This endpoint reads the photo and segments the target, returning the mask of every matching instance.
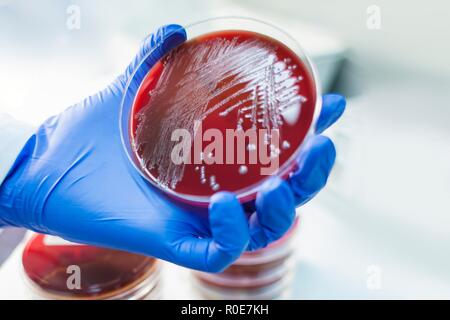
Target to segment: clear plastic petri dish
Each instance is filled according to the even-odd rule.
[[[249,290],[266,287],[284,278],[292,268],[292,264],[290,260],[286,260],[272,268],[258,271],[257,273],[253,272],[249,273],[243,272],[229,274],[225,272],[217,274],[200,273],[196,275],[197,280],[205,286],[209,287],[237,289]]]
[[[212,296],[222,299],[234,296],[233,299],[248,298],[248,299],[259,298],[269,299],[269,297],[276,298],[286,292],[289,288],[289,281],[293,268],[293,248],[292,244],[295,233],[298,227],[298,221],[297,219],[291,228],[282,238],[265,248],[252,252],[245,253],[234,263],[222,272],[218,273],[193,272],[193,278],[194,286],[204,298],[208,298]]]
[[[187,40],[170,51],[155,63],[151,60],[154,52],[148,53],[131,77],[126,87],[122,102],[119,122],[123,145],[128,158],[144,179],[164,193],[184,203],[205,208],[212,193],[223,190],[235,192],[241,203],[253,200],[261,184],[271,175],[285,177],[296,168],[296,159],[304,142],[312,133],[321,108],[321,93],[316,69],[300,44],[288,34],[276,26],[256,19],[235,17],[221,17],[198,22],[173,31],[168,35],[180,42],[180,35],[187,34]]]
[[[237,287],[233,288],[227,287],[220,287],[205,285],[196,279],[193,281],[194,288],[201,298],[216,300],[270,300],[286,298],[290,290],[289,286],[292,281],[292,272],[289,272],[282,278],[268,285],[254,288],[241,288]]]
[[[281,262],[290,257],[293,251],[293,240],[299,227],[299,217],[297,216],[291,228],[278,240],[270,244],[266,247],[258,250],[243,253],[241,257],[229,267],[226,271],[231,273],[236,268],[247,271],[246,266],[249,270],[255,267],[262,269],[269,268],[275,264]]]
[[[132,300],[155,299],[160,298],[159,282],[160,276],[160,266],[156,259],[126,252],[91,246],[74,244],[46,235],[35,235],[27,244],[22,255],[23,277],[30,290],[30,296],[36,299],[78,300]]]

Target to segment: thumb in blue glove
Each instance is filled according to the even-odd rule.
[[[286,181],[273,177],[262,187],[255,202],[254,212],[248,220],[244,210],[232,193],[220,192],[212,196],[208,216],[199,215],[178,206],[149,186],[129,162],[121,145],[119,129],[119,109],[127,83],[132,90],[137,90],[140,81],[148,71],[163,55],[186,39],[185,30],[178,25],[167,25],[145,39],[138,53],[122,75],[102,91],[86,99],[44,122],[27,142],[0,188],[0,223],[28,228],[35,231],[54,235],[76,242],[114,248],[157,257],[190,268],[206,271],[220,271],[236,260],[245,249],[255,250],[283,236],[294,220],[295,206],[309,200],[324,186],[334,161],[335,151],[332,142],[323,136],[317,136],[310,140],[299,160],[299,170]],[[344,110],[345,101],[340,95],[324,96],[324,104],[317,128],[319,133],[334,122]]]

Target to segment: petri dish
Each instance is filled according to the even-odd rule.
[[[22,262],[24,278],[30,289],[33,297],[40,299],[47,299],[70,300],[74,299],[87,300],[101,300],[105,299],[118,300],[131,300],[158,299],[160,294],[159,285],[159,277],[160,269],[157,259],[121,251],[85,245],[73,244],[57,238],[45,235],[36,235],[27,243],[22,255]],[[79,282],[73,282],[72,276],[76,269],[79,274]]]
[[[293,250],[292,241],[298,226],[298,218],[289,231],[280,239],[265,248],[252,252],[246,252],[234,263],[226,269],[220,273],[193,272],[193,284],[203,298],[231,299],[276,299],[286,295],[290,288],[289,285],[292,274],[293,258]]]
[[[249,270],[255,266],[262,269],[266,266],[270,267],[280,261],[282,261],[290,256],[293,250],[293,241],[300,224],[298,215],[295,219],[293,224],[287,232],[279,239],[270,244],[266,247],[255,251],[244,252],[240,258],[225,271],[231,272],[235,268],[239,268],[245,271],[247,266]]]
[[[223,272],[219,274],[211,274],[205,273],[197,274],[197,280],[206,286],[219,288],[233,288],[250,290],[265,287],[282,280],[291,268],[292,264],[287,261],[282,261],[284,262],[272,267],[264,270],[259,269],[258,272],[245,272],[241,270],[237,273],[233,273]]]
[[[292,279],[292,274],[288,273],[280,280],[263,287],[253,288],[243,288],[237,287],[233,288],[227,287],[222,288],[202,284],[198,280],[194,280],[194,287],[202,298],[216,300],[271,300],[284,298],[289,290],[289,284]]]
[[[203,207],[208,206],[210,195],[223,190],[235,192],[241,203],[253,200],[262,182],[272,175],[286,176],[296,168],[296,159],[304,142],[312,132],[321,107],[321,95],[316,69],[298,42],[278,27],[256,19],[233,17],[221,17],[202,21],[186,26],[187,40],[169,52],[150,68],[147,60],[151,52],[137,68],[127,85],[121,106],[120,127],[123,145],[126,153],[136,169],[150,184],[181,202]]]

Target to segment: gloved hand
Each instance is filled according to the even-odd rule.
[[[308,142],[299,160],[299,169],[286,182],[274,176],[264,184],[255,201],[255,211],[248,220],[241,205],[232,193],[220,192],[212,197],[208,215],[199,215],[181,208],[166,198],[159,195],[136,171],[125,155],[121,143],[119,129],[119,110],[125,87],[137,67],[148,53],[152,52],[139,72],[143,75],[161,56],[186,39],[185,31],[175,24],[161,28],[145,40],[138,53],[124,73],[105,89],[44,122],[29,139],[0,188],[0,223],[28,228],[38,232],[55,235],[75,242],[108,247],[154,256],[186,267],[207,271],[220,271],[240,256],[244,250],[260,248],[281,237],[293,223],[296,205],[303,204],[314,196],[325,184],[335,159],[335,151],[332,141],[318,134]],[[323,109],[316,127],[319,134],[339,118],[344,109],[345,99],[337,95],[325,95],[323,101]]]

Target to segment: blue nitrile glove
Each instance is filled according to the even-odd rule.
[[[182,209],[166,198],[161,196],[146,182],[129,162],[122,147],[119,130],[119,110],[126,83],[147,53],[153,51],[139,72],[142,76],[161,56],[186,38],[185,31],[178,26],[170,25],[162,28],[145,40],[138,54],[123,74],[105,89],[47,120],[27,142],[0,188],[0,223],[28,228],[38,232],[56,235],[71,241],[114,248],[149,255],[191,268],[208,271],[220,271],[239,257],[244,250],[259,248],[282,236],[293,222],[296,204],[301,204],[313,197],[325,184],[335,158],[335,150],[331,141],[323,136],[317,136],[310,141],[300,159],[300,169],[287,183],[274,176],[259,193],[255,203],[256,211],[248,221],[241,205],[232,193],[220,192],[212,197],[208,216],[196,214]],[[318,134],[333,123],[343,112],[345,100],[336,94],[324,97],[323,111],[318,124]]]

